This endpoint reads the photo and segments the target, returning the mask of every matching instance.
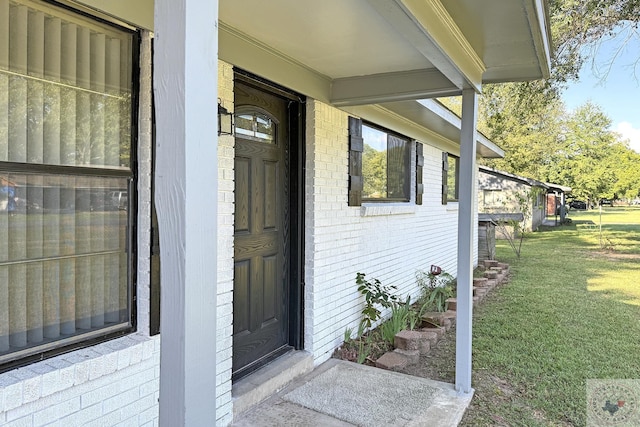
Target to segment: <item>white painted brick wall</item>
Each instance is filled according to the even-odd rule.
[[[369,278],[379,278],[383,283],[396,285],[402,294],[417,294],[414,276],[417,269],[428,269],[431,264],[437,264],[455,275],[456,260],[457,208],[455,204],[444,206],[440,203],[441,151],[423,140],[425,161],[423,206],[415,206],[413,202],[394,206],[370,204],[363,207],[347,207],[348,132],[347,113],[310,99],[307,103],[305,217],[305,348],[314,354],[316,364],[326,360],[341,341],[345,327],[357,327],[363,303],[355,288],[355,272],[366,272]],[[157,426],[160,337],[149,337],[149,272],[150,222],[151,142],[150,111],[141,111],[139,147],[139,254],[138,267],[139,333],[51,359],[0,375],[0,424],[10,426],[57,425],[67,427],[78,425],[110,426],[114,425]],[[234,138],[228,135],[219,139],[218,301],[216,388],[217,425],[228,425],[232,419],[231,387],[233,267]],[[230,64],[219,62],[219,98],[228,111],[233,111],[233,70]],[[143,45],[141,105],[150,103],[150,76],[147,34]]]
[[[159,336],[151,337],[134,334],[17,369],[0,375],[0,425],[22,425],[29,426],[58,425],[68,427],[76,425],[87,425],[92,421],[101,426],[115,425],[123,421],[135,422],[144,412],[145,422],[157,418],[158,411],[156,394],[159,380]],[[129,407],[137,409],[127,411]]]
[[[233,136],[220,136],[218,146],[218,259],[218,270],[217,329],[216,334],[217,344],[216,389],[217,425],[228,425],[232,419],[231,382],[231,369],[233,321],[233,281],[234,265],[233,261],[234,221],[234,172],[235,148]],[[234,100],[233,87],[233,66],[220,60],[218,66],[218,96],[223,106],[232,113]]]
[[[306,174],[305,263],[305,348],[313,353],[316,365],[323,362],[341,342],[346,327],[357,329],[364,300],[355,289],[356,272],[366,273],[368,278],[378,278],[385,284],[397,286],[403,296],[410,294],[415,297],[419,292],[415,279],[416,270],[428,270],[431,264],[436,264],[456,276],[457,260],[457,203],[441,204],[441,150],[424,140],[424,157],[423,180],[425,187],[422,206],[414,205],[415,169],[412,170],[412,194],[410,203],[392,204],[365,203],[363,207],[351,207],[347,206],[348,184],[348,114],[318,101],[308,100],[306,136],[307,142]]]

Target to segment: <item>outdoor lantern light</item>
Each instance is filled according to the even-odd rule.
[[[221,103],[219,99],[218,104],[218,135],[233,135],[233,113],[229,112]]]

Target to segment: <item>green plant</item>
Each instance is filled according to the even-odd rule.
[[[409,297],[405,303],[394,303],[392,306],[392,313],[390,318],[380,326],[380,329],[382,337],[387,343],[393,344],[395,336],[398,333],[402,330],[408,328],[409,318],[409,313],[412,311],[410,305],[410,299]]]
[[[370,328],[372,324],[380,318],[382,312],[376,307],[379,306],[386,308],[392,307],[393,303],[398,301],[398,297],[391,292],[397,288],[393,285],[385,286],[377,279],[370,281],[366,280],[364,273],[357,272],[356,281],[358,292],[365,296],[365,307],[361,312],[363,317],[360,324],[365,328]]]
[[[360,339],[363,335],[365,331],[365,326],[362,320],[358,326],[357,338]]]
[[[360,338],[358,342],[358,346],[357,363],[362,364],[363,364],[369,355],[371,350],[371,343],[370,338],[365,339],[361,338]]]
[[[421,306],[419,314],[420,318],[425,311],[431,309],[440,312],[445,311],[446,307],[446,300],[455,295],[455,278],[450,274],[443,271],[440,273],[425,272],[421,270],[416,272],[416,279],[421,291],[421,296],[419,302]]]
[[[427,300],[426,304],[435,308],[435,311],[442,312],[446,310],[446,300],[454,295],[453,289],[450,285],[446,285],[433,288],[430,292]]]
[[[343,340],[345,344],[349,343],[352,339],[353,329],[348,327],[346,327],[344,333],[344,340]]]
[[[421,318],[423,313],[420,308],[416,307],[412,305],[409,305],[408,317],[407,322],[410,330],[416,330],[417,326],[421,324]],[[409,303],[409,297],[406,302]]]

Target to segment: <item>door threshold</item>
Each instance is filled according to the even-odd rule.
[[[291,351],[284,354],[263,367],[233,383],[232,390],[233,414],[234,418],[276,393],[282,389],[297,377],[308,373],[313,370],[313,358],[311,354],[305,351]]]

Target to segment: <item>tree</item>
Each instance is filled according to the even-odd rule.
[[[368,144],[364,144],[364,148],[362,160],[363,164],[363,196],[367,198],[376,197],[387,197],[387,155],[386,150],[380,151],[376,150]]]

